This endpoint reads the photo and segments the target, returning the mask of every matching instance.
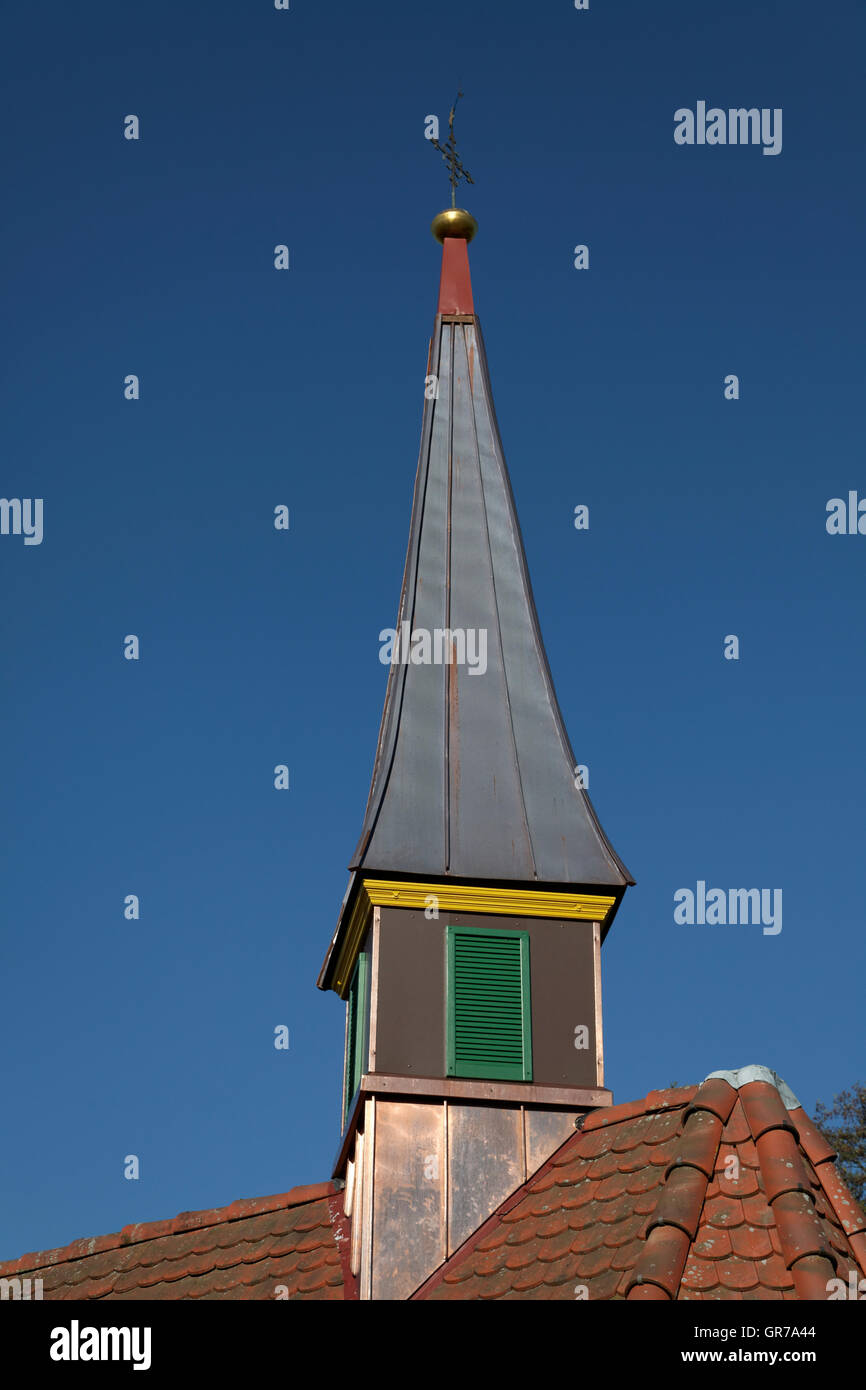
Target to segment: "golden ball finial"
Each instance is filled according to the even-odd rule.
[[[446,237],[462,238],[468,242],[472,240],[478,229],[477,223],[469,212],[461,208],[447,208],[438,214],[433,220],[431,227],[432,233],[436,240],[442,243]]]

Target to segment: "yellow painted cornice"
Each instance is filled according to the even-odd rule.
[[[449,881],[425,882],[365,878],[358,888],[335,964],[333,987],[342,999],[346,997],[355,964],[375,906],[420,909],[427,907],[430,898],[436,898],[438,911],[507,915],[521,918],[532,917],[603,922],[616,901],[615,895],[548,891],[529,887],[503,888],[458,884]]]

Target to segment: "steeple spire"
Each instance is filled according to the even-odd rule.
[[[363,1298],[405,1298],[572,1132],[577,1115],[612,1101],[604,1086],[600,977],[600,944],[631,878],[608,841],[583,787],[559,709],[544,649],[495,413],[480,323],[474,310],[467,247],[477,228],[471,214],[453,206],[436,217],[432,229],[443,248],[439,298],[425,381],[425,402],[406,563],[396,627],[380,634],[380,657],[390,668],[369,797],[348,889],[318,983],[347,1001],[343,1136],[333,1176],[346,1182],[345,1212],[352,1222],[350,1265]]]
[[[351,867],[362,871],[575,885],[604,885],[618,890],[633,881],[603,832],[580,778],[555,694],[535,608],[521,536],[498,429],[480,323],[474,312],[465,233],[444,232],[438,312],[427,372],[428,387],[407,558],[384,711],[366,816]]]

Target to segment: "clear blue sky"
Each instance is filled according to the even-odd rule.
[[[560,3],[297,0],[282,14],[268,0],[17,4],[5,8],[3,55],[3,496],[44,498],[44,543],[2,535],[3,768],[1,1257],[328,1178],[338,1139],[344,1006],[315,988],[361,824],[385,687],[377,634],[396,620],[440,258],[428,222],[449,197],[443,166],[422,136],[427,113],[446,115],[458,81],[460,146],[476,185],[461,195],[481,224],[471,250],[474,287],[541,623],[565,720],[606,831],[636,878],[603,950],[606,1075],[617,1101],[755,1061],[777,1069],[807,1107],[864,1078],[865,536],[828,537],[826,500],[866,486],[863,452],[863,6],[854,4],[593,0],[586,14]],[[784,109],[783,152],[675,145],[673,111],[699,102]],[[702,879],[712,886],[782,888],[784,930],[676,925],[673,893]],[[141,921],[124,921],[125,894],[141,895]],[[273,270],[274,244],[290,246],[291,271]],[[274,764],[290,766],[291,791],[273,790]],[[572,268],[574,244],[590,245],[590,271]],[[140,375],[142,399],[123,400],[125,374]],[[277,503],[291,508],[288,535],[270,524]],[[723,378],[740,375],[741,400],[724,401]],[[273,1028],[290,1027],[290,1052],[274,1051]],[[127,633],[141,639],[139,662],[122,659]],[[589,532],[572,527],[576,504],[590,505]],[[722,658],[727,633],[740,636],[740,661]],[[122,139],[128,113],[140,116],[140,141]],[[139,1155],[141,1180],[124,1180],[123,1158]]]

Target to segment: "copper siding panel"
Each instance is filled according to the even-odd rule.
[[[448,1169],[449,1181],[448,1254],[452,1254],[525,1179],[522,1115],[519,1109],[500,1109],[486,1106],[450,1104],[448,1108],[449,1120]]]
[[[445,1257],[444,1236],[443,1177],[445,1163],[443,1106],[385,1101],[377,1104],[372,1225],[372,1278],[370,1296],[375,1300],[406,1299]]]

